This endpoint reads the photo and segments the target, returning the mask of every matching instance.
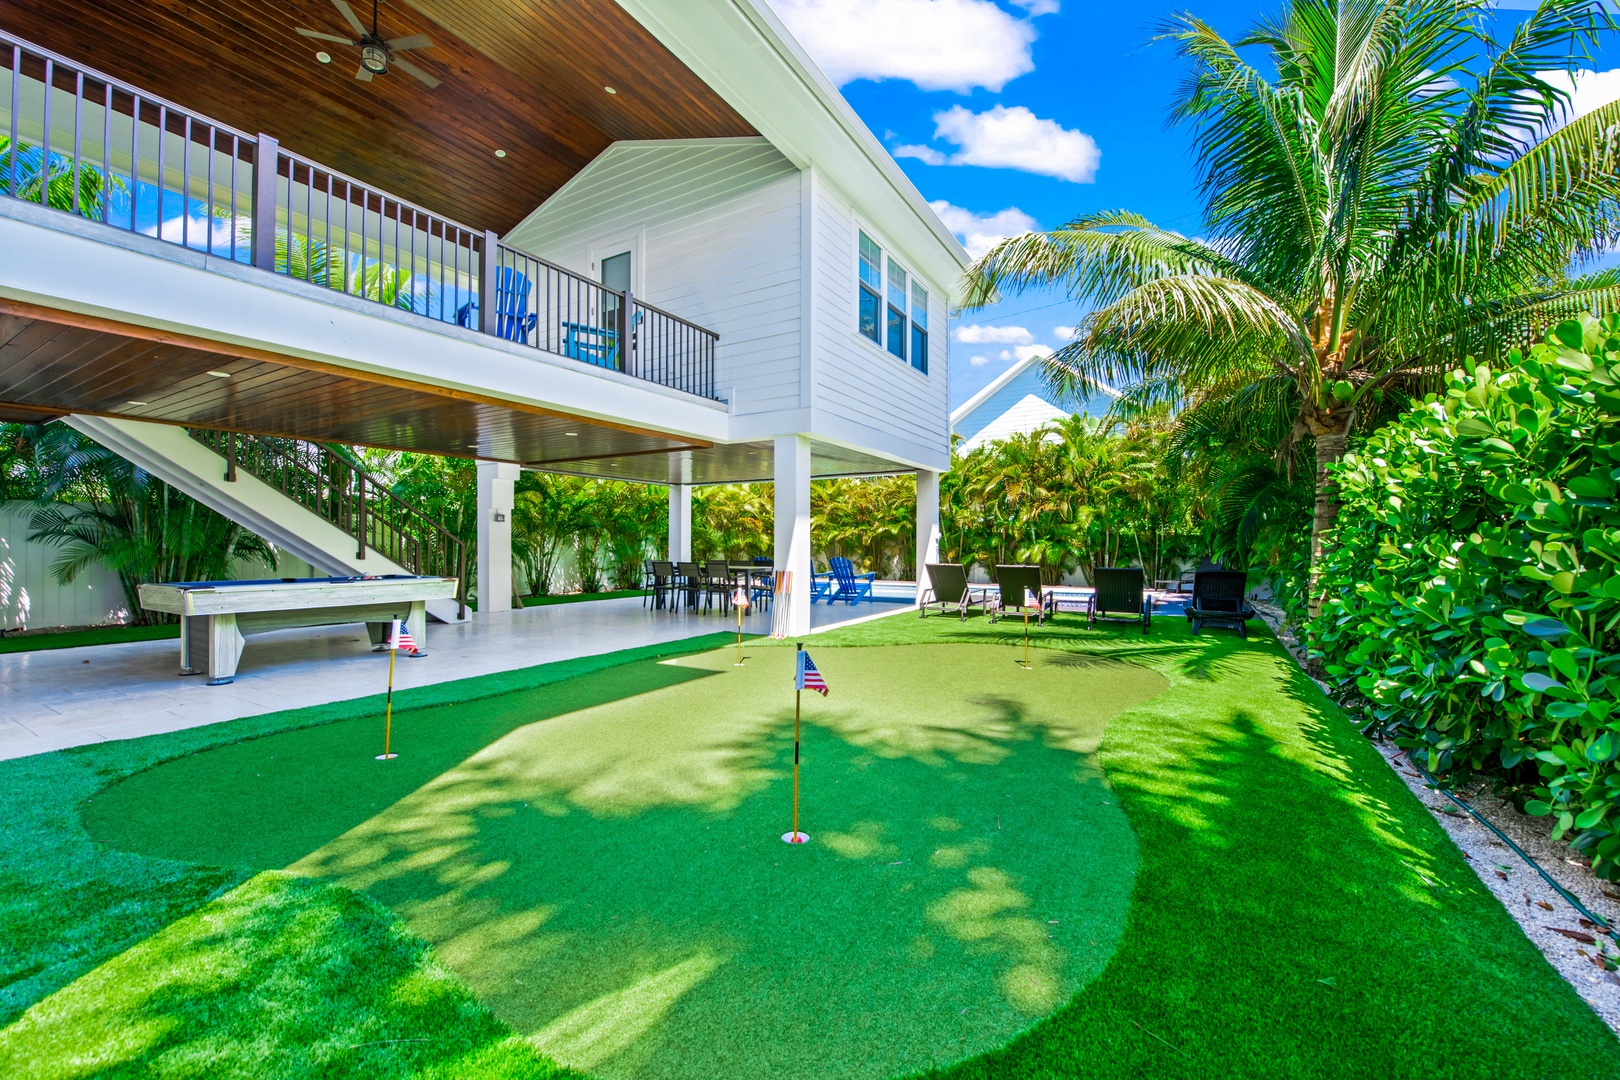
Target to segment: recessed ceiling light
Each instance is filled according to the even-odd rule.
[[[134,400],[126,401],[126,406],[136,406],[136,407],[148,405],[148,402]]]
[[[609,86],[604,87],[605,92],[611,95],[616,95],[618,92],[615,87]]]
[[[620,467],[619,463],[615,462],[610,462],[610,467],[616,468]]]
[[[466,444],[466,448],[471,449],[478,449],[478,444]]]
[[[232,377],[230,373],[216,370],[208,370],[206,373],[207,375],[219,378],[228,378]]]
[[[577,432],[571,431],[563,433],[569,437],[577,437]]]
[[[319,63],[326,64],[330,64],[332,57],[328,52],[323,51],[319,51],[315,55]]]
[[[504,159],[507,155],[507,151],[503,149],[498,149],[494,151],[494,156]]]

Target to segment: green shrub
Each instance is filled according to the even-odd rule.
[[[1345,697],[1439,775],[1456,782],[1481,772],[1496,780],[1527,813],[1556,816],[1556,836],[1569,835],[1602,877],[1620,879],[1620,717],[1615,708],[1620,682],[1620,503],[1620,315],[1565,321],[1504,373],[1453,371],[1443,395],[1430,395],[1347,456],[1337,472],[1344,502],[1325,580],[1333,599],[1312,626],[1314,654]]]

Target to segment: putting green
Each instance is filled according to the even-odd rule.
[[[1064,1001],[1105,966],[1122,933],[1137,860],[1135,837],[1092,759],[1107,719],[1165,689],[1164,678],[1137,666],[1042,649],[1026,672],[1003,645],[941,644],[813,650],[833,696],[805,695],[802,820],[810,845],[787,847],[792,783],[792,650],[758,646],[740,669],[731,650],[621,666],[554,687],[396,717],[397,762],[372,762],[377,724],[337,724],[244,742],[158,766],[111,787],[86,806],[86,826],[105,843],[165,856],[255,866],[279,865],[366,891],[393,907],[500,1016],[559,1061],[605,1077],[878,1077],[925,1068],[998,1046]]]

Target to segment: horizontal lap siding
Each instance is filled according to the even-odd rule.
[[[726,140],[671,144],[615,144],[508,236],[510,243],[581,273],[588,273],[591,245],[639,230],[643,236],[642,299],[721,335],[716,364],[716,388],[731,396],[739,415],[799,406],[801,239],[800,179],[797,170],[764,140]]]
[[[815,243],[817,272],[813,296],[817,333],[814,392],[815,407],[835,416],[941,449],[948,441],[948,404],[947,313],[940,283],[924,282],[930,293],[929,330],[929,374],[926,380],[902,361],[856,335],[856,218],[846,204],[834,193],[823,187],[817,190]]]

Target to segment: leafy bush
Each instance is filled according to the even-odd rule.
[[[1556,836],[1570,835],[1601,876],[1620,879],[1620,717],[1615,708],[1620,682],[1620,502],[1620,315],[1562,322],[1525,357],[1514,351],[1508,371],[1452,372],[1443,395],[1430,395],[1348,455],[1336,473],[1345,502],[1324,582],[1331,601],[1312,625],[1314,653],[1341,691],[1437,774],[1453,781],[1486,773],[1530,814],[1556,816]]]

